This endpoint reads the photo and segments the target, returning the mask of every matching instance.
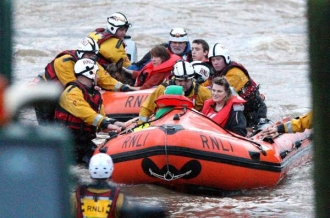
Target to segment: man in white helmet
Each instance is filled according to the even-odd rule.
[[[171,29],[168,43],[166,43],[160,44],[167,48],[171,54],[174,54],[179,56],[184,60],[189,62],[193,61],[191,51],[191,45],[188,36],[188,34],[184,28],[178,27],[179,28],[175,28]],[[148,52],[139,62],[135,63],[128,67],[128,69],[133,70],[141,70],[143,66],[150,62],[151,58],[150,52]]]
[[[120,188],[109,184],[109,181],[112,175],[114,169],[114,165],[112,159],[108,154],[102,153],[98,153],[93,156],[90,161],[89,166],[89,173],[93,183],[86,185],[79,185],[76,191],[74,196],[72,196],[73,206],[73,211],[74,217],[121,217],[122,213],[122,208],[128,207],[128,202],[122,192],[121,194]]]
[[[92,182],[87,185],[79,185],[72,197],[73,213],[74,217],[101,217],[116,218],[123,217],[146,218],[144,217],[153,218],[160,218],[169,217],[164,207],[160,205],[155,205],[151,206],[142,204],[137,202],[128,201],[128,200],[118,187],[109,183],[114,169],[113,159],[108,154],[102,153],[96,153],[91,159],[89,165],[89,172]]]
[[[125,126],[124,123],[116,121],[115,119],[111,119],[105,116],[103,102],[101,94],[94,86],[97,85],[97,72],[99,69],[95,61],[85,58],[84,58],[77,61],[74,67],[74,69],[77,80],[73,82],[69,82],[61,95],[55,111],[55,118],[56,122],[68,128],[73,136],[75,144],[74,151],[77,164],[78,163],[88,164],[91,157],[94,151],[95,145],[92,141],[96,136],[97,129],[102,130],[107,130],[119,132]]]
[[[123,66],[126,67],[132,64],[131,63],[126,52],[125,47],[124,39],[128,29],[131,25],[128,20],[124,14],[120,12],[114,12],[111,16],[107,18],[107,28],[98,28],[93,32],[88,35],[92,38],[99,44],[100,48],[100,53],[98,61],[105,69],[107,65],[118,62],[122,58],[124,61]]]
[[[177,85],[183,87],[184,95],[192,101],[196,110],[201,111],[204,101],[211,98],[211,93],[209,89],[205,87],[200,85],[194,81],[195,71],[191,63],[181,60],[180,59],[173,67],[172,73],[173,77],[168,81],[158,86],[148,97],[143,103],[140,110],[139,117],[139,123],[147,122],[152,114],[155,113],[156,107],[155,100],[161,95],[163,95],[165,90],[168,85]]]
[[[82,58],[87,58],[92,59],[96,61],[99,53],[99,47],[95,40],[89,37],[85,37],[78,44],[76,50],[67,50],[60,53],[45,67],[45,73],[38,76],[41,82],[56,82],[64,88],[67,83],[75,81],[76,77],[74,71],[74,66],[77,61]],[[97,63],[99,69],[97,73],[98,75],[98,86],[106,90],[113,91],[124,91],[130,88],[129,86],[118,81],[109,75],[105,69],[101,65]],[[54,121],[54,114],[56,103],[52,102],[41,102],[35,104],[35,108],[36,116],[38,121],[40,125],[48,124]]]
[[[243,98],[247,102],[244,105],[244,114],[246,118],[247,122],[247,127],[252,127],[258,124],[260,119],[267,117],[267,107],[259,92],[259,86],[250,76],[248,72],[243,65],[231,60],[228,50],[218,43],[217,43],[210,49],[208,57],[214,69],[214,75],[209,79],[211,80],[215,77],[220,76],[224,76],[242,99]]]

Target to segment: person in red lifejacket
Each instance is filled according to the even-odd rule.
[[[156,112],[157,106],[154,101],[160,96],[163,95],[165,90],[167,86],[171,85],[175,85],[183,87],[184,95],[188,98],[193,102],[193,106],[197,111],[201,111],[204,101],[211,98],[211,93],[209,89],[196,83],[194,78],[195,74],[195,70],[191,63],[182,60],[177,62],[173,67],[172,73],[173,75],[171,79],[159,85],[147,98],[142,104],[140,109],[139,116],[139,124],[147,122],[152,114]]]
[[[77,164],[87,164],[94,151],[95,145],[92,141],[96,136],[97,129],[104,130],[114,131],[118,132],[125,127],[125,124],[109,118],[105,115],[103,102],[101,94],[95,87],[97,84],[97,76],[98,66],[93,60],[84,58],[77,61],[74,67],[74,69],[77,80],[73,82],[69,82],[66,86],[65,90],[62,93],[55,111],[55,121],[59,124],[65,126],[72,133],[74,141],[74,151]]]
[[[215,77],[212,81],[212,86],[211,90],[212,94],[212,98],[205,101],[203,106],[202,113],[213,120],[217,123],[224,129],[232,132],[242,136],[247,136],[246,121],[245,117],[243,113],[245,100],[238,96],[232,95],[229,83],[225,77]]]
[[[209,79],[209,83],[215,77],[220,76],[224,76],[228,81],[231,87],[233,87],[238,95],[246,101],[244,105],[244,114],[246,118],[248,127],[252,127],[258,124],[261,119],[267,118],[267,107],[264,101],[264,97],[260,95],[259,90],[259,86],[250,76],[248,72],[243,65],[231,60],[228,50],[218,43],[217,43],[211,47],[208,57],[214,69],[214,74]],[[204,83],[203,85],[208,86]]]
[[[112,175],[114,168],[113,162],[111,157],[107,154],[103,153],[98,153],[93,156],[90,161],[89,166],[89,173],[93,183],[86,185],[78,185],[74,195],[72,196],[73,208],[73,213],[74,217],[121,217],[121,211],[123,207],[128,207],[128,202],[126,198],[119,188],[109,184],[109,181]]]
[[[74,71],[74,66],[77,61],[82,58],[88,58],[96,61],[98,60],[99,48],[98,44],[92,38],[86,37],[79,42],[76,50],[67,50],[60,53],[45,67],[45,72],[37,77],[38,83],[45,82],[54,82],[59,84],[63,89],[67,83],[75,81],[76,77]],[[98,75],[98,86],[105,90],[114,91],[130,91],[130,86],[126,84],[123,84],[112,77],[110,75],[98,62],[97,64],[99,69],[97,73]],[[54,113],[57,102],[43,101],[42,102],[38,102],[34,104],[37,120],[40,125],[48,124],[54,121]]]
[[[105,69],[108,65],[112,63],[117,63],[121,58],[124,60],[123,65],[125,67],[130,66],[131,64],[130,60],[126,52],[125,48],[126,46],[124,42],[125,37],[129,27],[131,26],[127,18],[123,13],[119,12],[114,12],[111,16],[107,18],[107,28],[98,28],[93,32],[91,32],[88,36],[94,39],[98,44],[100,48],[100,53],[98,61]]]
[[[193,61],[192,57],[191,48],[191,44],[189,40],[187,31],[183,28],[180,27],[171,29],[168,43],[162,43],[161,45],[167,48],[170,53],[170,54],[174,54],[179,56],[184,60],[188,62],[189,62]],[[141,60],[137,62],[132,64],[131,66],[127,67],[127,69],[140,71],[138,70],[140,70],[147,64],[151,61],[151,56],[150,52],[146,53]]]
[[[151,61],[147,64],[139,71],[135,71],[123,68],[127,73],[131,74],[133,79],[136,79],[135,85],[130,89],[139,90],[148,89],[158,85],[162,83],[165,79],[171,75],[172,68],[176,62],[182,58],[174,54],[170,54],[164,46],[158,45],[154,47],[150,50],[151,57]]]
[[[89,174],[92,180],[92,182],[88,184],[82,184],[78,185],[74,193],[71,197],[72,205],[72,215],[77,218],[90,217],[118,218],[123,217],[146,218],[144,217],[153,218],[162,218],[169,217],[167,210],[162,206],[158,204],[152,206],[140,203],[129,201],[118,186],[110,182],[114,169],[113,159],[108,154],[102,153],[96,153],[91,159],[89,165]]]

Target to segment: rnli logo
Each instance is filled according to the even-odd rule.
[[[190,160],[179,169],[176,168],[172,165],[168,165],[161,167],[163,168],[158,168],[156,164],[150,159],[148,158],[144,158],[142,162],[142,167],[145,174],[149,176],[154,177],[168,181],[170,181],[182,178],[183,179],[191,179],[196,177],[200,174],[201,170],[201,165],[199,161],[195,160]]]

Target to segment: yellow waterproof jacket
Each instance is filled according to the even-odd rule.
[[[106,118],[104,110],[104,105],[102,104],[100,109],[100,113],[95,112],[84,98],[83,92],[77,87],[72,87],[72,85],[69,85],[63,92],[60,97],[59,101],[59,105],[64,109],[74,116],[81,119],[84,122],[88,124],[96,127],[100,127],[101,122]],[[67,90],[71,89],[69,92]]]
[[[225,77],[228,81],[231,87],[232,86],[234,88],[237,93],[242,89],[249,80],[245,73],[240,69],[237,67],[233,67],[235,68],[230,69],[225,76]],[[208,87],[212,85],[212,80],[211,76],[208,80],[203,83],[202,82],[202,86]]]
[[[138,122],[147,122],[149,117],[156,111],[156,107],[155,101],[159,96],[163,95],[166,88],[164,85],[159,85],[148,97],[143,103],[140,110],[139,115],[140,121]],[[211,98],[211,91],[207,88],[203,86],[199,85],[197,95],[195,100],[194,101],[193,99],[195,95],[195,90],[196,84],[197,83],[193,82],[193,88],[191,92],[187,97],[190,99],[192,99],[194,103],[194,108],[199,111],[201,111],[203,107],[204,101],[210,98]]]
[[[118,218],[120,217],[120,212],[123,206],[124,200],[125,199],[123,194],[121,193],[118,194],[118,200],[117,198],[116,204],[115,217]],[[71,195],[72,209],[72,213],[75,218],[77,215],[77,208],[78,204],[77,201],[76,193],[75,193]],[[87,188],[88,191],[96,194],[100,194],[108,192],[111,189],[100,189],[102,190],[91,188]]]
[[[283,124],[281,124],[278,126],[277,126],[279,134],[280,133],[289,133],[302,132],[306,129],[311,129],[312,127],[312,111],[310,111],[310,112],[304,115],[297,118],[293,119],[290,121]]]
[[[131,65],[131,63],[127,55],[124,42],[122,40],[115,37],[110,37],[101,43],[99,53],[106,59],[111,63],[117,63],[122,57],[124,61],[122,66],[126,67]],[[102,34],[101,34],[97,32],[93,32],[88,35],[96,41],[100,40],[102,38]]]
[[[226,73],[225,77],[228,81],[231,87],[232,86],[234,88],[237,93],[242,89],[249,80],[248,78],[242,70],[236,67],[235,67],[231,69]]]
[[[76,75],[75,77],[74,69],[75,61],[72,60],[71,55],[67,54],[54,59],[54,67],[56,75],[63,87],[69,82],[72,82],[76,80]],[[98,79],[98,83],[97,85],[101,87],[103,89],[111,91],[119,91],[121,87],[123,84],[112,77],[110,75],[101,65],[97,63],[99,69],[97,73]],[[47,80],[43,74],[43,77],[46,82]]]

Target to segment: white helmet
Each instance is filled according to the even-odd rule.
[[[196,82],[201,83],[205,82],[209,77],[211,72],[210,67],[207,63],[200,61],[193,61],[191,63],[195,71],[195,76]]]
[[[76,76],[81,75],[82,75],[92,80],[95,80],[95,77],[98,70],[99,69],[95,61],[92,60],[87,58],[85,58],[78,60],[75,64],[74,68],[75,74]]]
[[[97,179],[101,179],[110,178],[114,169],[114,167],[112,159],[108,154],[102,153],[97,153],[99,154],[95,154],[90,160],[89,165],[89,171],[91,178]]]
[[[194,69],[191,63],[181,60],[179,60],[173,67],[172,73],[175,77],[175,79],[181,80],[185,80],[190,79],[194,77],[195,73]]]
[[[216,45],[213,45],[211,49],[209,51],[208,56],[209,60],[211,57],[220,56],[224,57],[226,64],[229,64],[231,62],[230,57],[229,51],[223,46],[218,43],[214,44]]]
[[[186,29],[180,28],[175,28],[171,29],[169,40],[171,43],[171,41],[176,42],[189,42],[189,39],[187,35],[188,35],[186,31],[184,30]]]
[[[85,37],[87,38],[83,38],[79,43],[76,50],[77,52],[77,56],[81,59],[84,54],[85,53],[93,53],[98,54],[99,50],[99,46],[95,40],[89,37]]]
[[[128,29],[131,25],[128,21],[128,20],[124,14],[120,12],[117,12],[111,15],[111,16],[107,18],[107,27],[109,32],[113,34],[116,34],[117,29],[121,28],[122,27],[126,27]]]

